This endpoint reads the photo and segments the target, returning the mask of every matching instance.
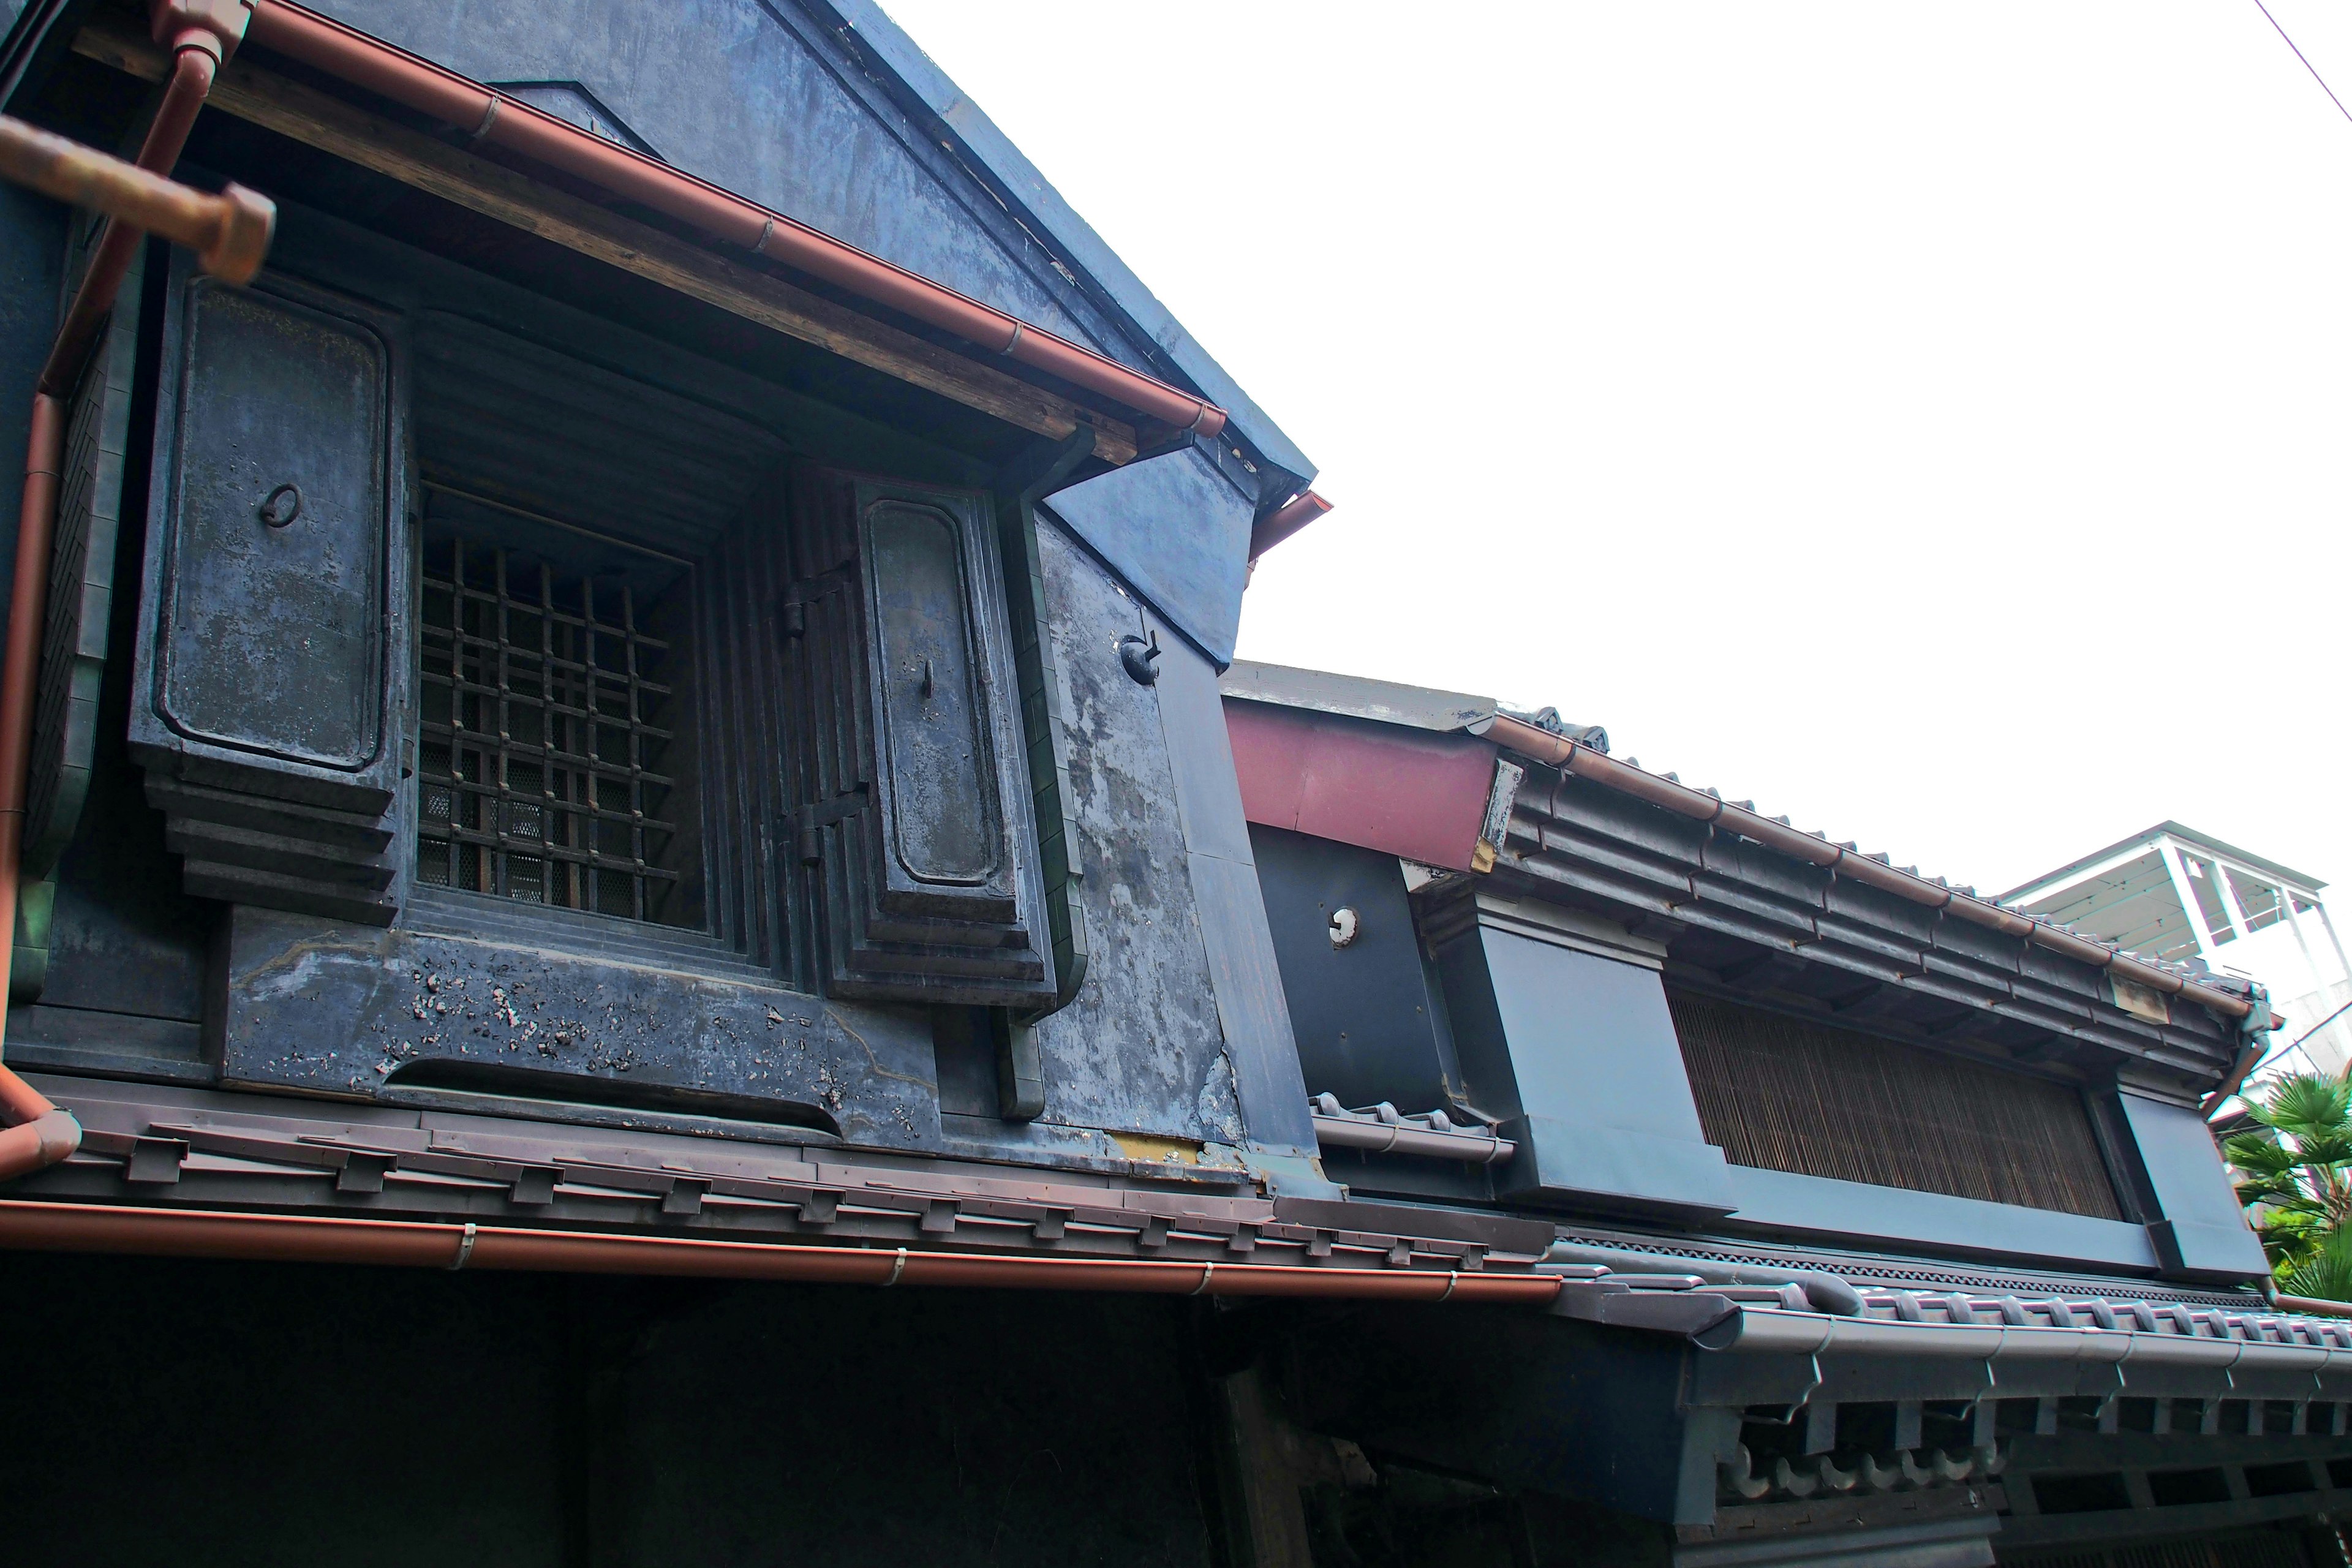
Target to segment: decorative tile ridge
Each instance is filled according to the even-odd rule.
[[[716,1150],[713,1161],[591,1158],[512,1132],[482,1139],[420,1130],[235,1126],[192,1116],[161,1115],[98,1129],[67,1164],[11,1195],[200,1204],[260,1199],[273,1208],[493,1216],[542,1228],[604,1231],[660,1226],[721,1229],[731,1235],[773,1232],[854,1246],[917,1240],[928,1247],[1335,1268],[1529,1275],[1537,1255],[1507,1245],[1526,1222],[1477,1215],[1420,1215],[1429,1227],[1462,1235],[1415,1234],[1416,1210],[1373,1204],[1292,1205],[1280,1200],[991,1177],[778,1156],[758,1161]]]
[[[1895,867],[1889,854],[1860,851],[1854,843],[1831,841],[1825,832],[1797,830],[1787,818],[1763,816],[1751,802],[1727,802],[1713,788],[1692,788],[1672,773],[1649,773],[1633,759],[1622,759],[1506,717],[1498,718],[1487,735],[1509,751],[1573,776],[1753,842],[1800,861],[1905,900],[2029,942],[2112,973],[2125,982],[2188,999],[2231,1019],[2245,1019],[2250,1033],[2267,1026],[2267,1013],[2256,1015],[2260,988],[2228,984],[2178,964],[2147,959],[2043,918],[2014,910],[1944,879],[1925,877],[1914,867]]]

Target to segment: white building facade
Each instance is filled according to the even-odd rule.
[[[2341,1076],[2352,1058],[2352,963],[2322,898],[2323,881],[2168,821],[2002,894],[2000,903],[2075,927],[2147,957],[2195,964],[2259,981],[2271,990],[2273,1011],[2286,1019],[2261,1076],[2302,1070]]]

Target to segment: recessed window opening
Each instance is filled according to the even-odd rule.
[[[567,547],[563,530],[539,528],[526,544],[496,529],[429,525],[421,562],[417,872],[420,882],[530,903],[672,926],[703,924],[688,596],[691,574],[663,558],[588,534]]]

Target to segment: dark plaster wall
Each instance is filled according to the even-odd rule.
[[[16,1354],[13,1407],[72,1415],[0,1426],[0,1473],[30,1506],[10,1523],[9,1562],[260,1565],[449,1563],[577,1568],[902,1563],[1209,1563],[1212,1486],[1201,1463],[1181,1303],[1149,1299],[867,1290],[15,1255],[0,1306],[0,1336]]]
[[[1047,1121],[1238,1143],[1244,1131],[1188,863],[1187,841],[1156,692],[1126,676],[1116,649],[1119,637],[1144,634],[1143,611],[1107,572],[1057,528],[1040,527],[1040,552],[1070,739],[1071,807],[1091,956],[1086,984],[1073,1005],[1042,1022],[1036,1034],[1044,1059]]]

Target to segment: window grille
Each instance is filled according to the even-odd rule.
[[[687,668],[669,640],[648,634],[641,594],[625,582],[564,572],[530,553],[456,535],[427,541],[422,574],[418,873],[420,881],[536,903],[675,925],[688,921],[672,852],[680,837],[669,808],[677,781],[663,770],[676,733],[663,723],[676,695],[670,672]]]

